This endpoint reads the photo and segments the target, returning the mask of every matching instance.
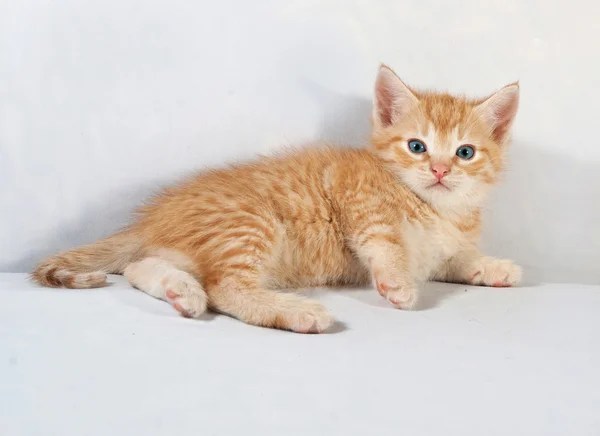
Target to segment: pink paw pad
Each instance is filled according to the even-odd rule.
[[[190,316],[182,307],[179,303],[175,302],[174,304],[173,302],[173,307],[182,314],[182,316],[186,317],[190,317]]]
[[[393,287],[385,283],[383,283],[382,282],[381,287],[385,292],[387,292]]]
[[[376,287],[378,291],[381,296],[385,297],[390,290],[394,288],[394,286],[384,283],[376,282]]]
[[[173,299],[179,297],[180,295],[170,290],[167,290],[166,292],[166,296],[171,299]]]
[[[176,310],[181,313],[182,316],[189,318],[190,316],[184,308],[176,301],[172,301],[171,303]],[[181,296],[171,290],[167,290],[166,293],[167,298],[171,299],[172,300],[177,298]]]

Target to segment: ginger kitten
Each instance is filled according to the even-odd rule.
[[[250,163],[202,173],[160,193],[138,211],[137,217],[127,229],[103,240],[45,259],[32,274],[33,279],[48,287],[95,288],[106,284],[106,273],[123,274],[134,287],[169,303],[184,316],[198,317],[209,307],[254,325],[283,329],[304,333],[325,331],[334,320],[321,303],[271,289],[368,283],[372,279],[378,292],[398,309],[412,309],[417,302],[419,283],[430,279],[488,286],[512,286],[520,280],[522,270],[510,261],[486,257],[477,250],[482,202],[501,171],[510,128],[518,108],[519,84],[511,84],[482,100],[470,100],[441,93],[423,93],[410,89],[386,65],[381,67],[375,84],[372,145],[364,150],[337,148],[309,149],[277,157],[266,157]]]

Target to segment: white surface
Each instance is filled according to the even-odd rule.
[[[200,320],[181,319],[169,305],[129,288],[120,276],[114,278],[117,284],[100,290],[76,291],[42,289],[26,282],[24,275],[0,274],[0,434],[9,436],[134,435],[361,435],[551,436],[600,434],[600,347],[600,288],[581,285],[552,285],[515,289],[485,289],[446,284],[428,284],[420,310],[406,313],[390,308],[375,291],[331,291],[315,293],[345,326],[339,326],[333,334],[301,335],[249,326],[219,314]]]
[[[388,62],[410,84],[482,95],[516,79],[521,79],[522,103],[515,127],[514,154],[506,182],[491,200],[483,244],[491,254],[516,258],[531,281],[564,281],[600,284],[600,201],[600,148],[597,138],[597,116],[600,111],[600,52],[598,22],[600,3],[587,0],[465,0],[460,2],[411,0],[314,1],[306,0],[266,1],[107,0],[99,1],[1,0],[0,15],[0,271],[28,271],[43,255],[97,239],[124,224],[132,207],[163,182],[173,180],[189,170],[320,137],[358,145],[368,136],[371,93],[378,62]]]

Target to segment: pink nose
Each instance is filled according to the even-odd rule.
[[[435,164],[431,166],[431,170],[438,180],[440,180],[450,172],[450,169],[448,165],[442,164]]]

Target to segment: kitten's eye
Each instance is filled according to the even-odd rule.
[[[467,160],[471,159],[474,155],[475,151],[473,147],[468,145],[463,145],[457,149],[456,155],[462,159]]]
[[[424,143],[418,140],[413,139],[408,142],[409,149],[414,153],[422,153],[426,151],[426,147]]]

